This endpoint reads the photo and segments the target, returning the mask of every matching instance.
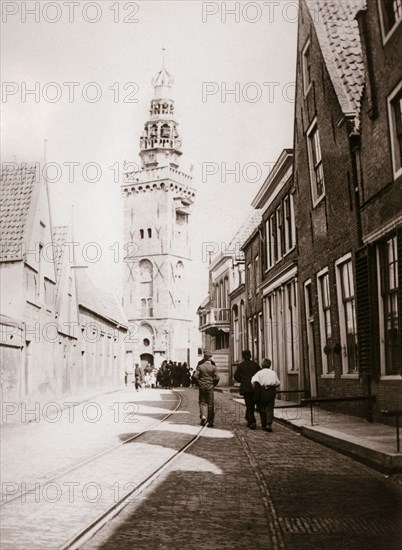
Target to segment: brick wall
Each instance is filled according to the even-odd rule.
[[[300,313],[302,333],[302,362],[304,366],[304,377],[308,386],[309,376],[304,295],[304,283],[310,278],[312,282],[314,325],[314,352],[319,396],[361,395],[367,393],[362,380],[342,378],[342,355],[331,352],[334,369],[334,378],[322,378],[321,342],[320,338],[316,273],[328,266],[331,309],[332,345],[340,342],[340,335],[334,262],[346,254],[354,251],[359,245],[353,174],[353,161],[349,139],[349,129],[346,121],[340,124],[343,114],[322,54],[311,18],[305,4],[301,1],[299,25],[295,115],[294,157],[295,207],[298,236],[298,262],[300,301]],[[316,118],[320,138],[325,186],[325,197],[314,208],[312,198],[307,140],[307,130]],[[310,39],[311,78],[312,85],[308,94],[304,94],[302,71],[302,49]]]

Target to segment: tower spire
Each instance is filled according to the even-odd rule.
[[[150,118],[145,124],[144,131],[140,140],[140,155],[143,168],[153,168],[169,165],[178,168],[178,160],[181,155],[181,142],[177,129],[178,125],[174,118],[174,102],[171,96],[171,90],[174,83],[174,79],[171,73],[169,73],[165,66],[165,57],[164,53],[166,49],[162,48],[163,57],[161,70],[152,78],[152,84],[154,87],[154,96],[151,101],[150,114]]]

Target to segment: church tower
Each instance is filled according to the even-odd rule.
[[[190,294],[189,267],[191,260],[191,250],[189,236],[189,222],[195,190],[191,188],[192,177],[179,169],[179,161],[182,154],[172,95],[173,77],[163,66],[153,79],[154,95],[151,101],[150,114],[140,141],[141,170],[126,174],[123,182],[125,253],[123,306],[130,325],[130,334],[127,338],[127,359],[136,362],[149,362],[159,366],[164,359],[180,362],[188,361],[194,315],[190,309]]]

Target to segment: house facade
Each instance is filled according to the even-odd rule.
[[[260,304],[258,319],[252,325],[258,336],[257,355],[260,361],[262,356],[269,358],[281,381],[280,391],[293,392],[304,388],[301,365],[300,346],[298,269],[297,264],[298,252],[294,202],[295,188],[293,178],[293,150],[285,149],[281,154],[252,203],[255,208],[260,208],[262,212],[262,221],[259,232],[260,238],[259,259],[256,263],[257,249],[254,254],[254,263],[251,257],[248,264],[257,266],[260,271],[259,275],[254,277],[254,286],[259,278]],[[283,396],[294,399],[290,393]]]
[[[253,210],[228,244],[218,253],[209,266],[209,287],[208,296],[198,309],[199,325],[203,341],[203,348],[212,351],[214,360],[217,365],[220,378],[220,385],[233,384],[233,375],[237,365],[241,360],[241,352],[247,344],[246,307],[244,292],[245,282],[244,253],[242,249],[242,245],[252,232],[257,228],[261,218],[260,212]]]
[[[401,349],[402,293],[402,200],[401,196],[402,174],[402,67],[399,53],[402,47],[402,3],[395,0],[377,0],[368,4],[357,15],[362,44],[362,51],[366,77],[365,90],[362,99],[360,141],[356,147],[356,155],[358,160],[359,219],[361,238],[361,246],[356,254],[356,286],[358,333],[361,371],[371,383],[372,391],[376,396],[378,409],[397,409],[402,407],[402,360]]]
[[[0,343],[1,403],[13,403],[36,411],[37,404],[67,396],[79,395],[83,392],[118,388],[124,380],[125,358],[125,341],[127,337],[127,323],[118,300],[106,292],[96,288],[87,276],[76,268],[73,253],[73,239],[67,226],[52,226],[46,182],[41,180],[36,165],[6,165],[2,172],[0,201],[1,219],[0,302],[1,306],[0,317],[1,338]]]
[[[343,397],[376,396],[375,414],[401,404],[400,306],[398,248],[400,244],[401,209],[400,190],[400,93],[401,65],[395,56],[400,40],[400,10],[396,9],[399,2],[385,1],[371,2],[336,2],[336,11],[330,2],[302,2],[300,6],[296,90],[294,152],[295,211],[298,236],[298,261],[302,355],[305,382],[312,394],[322,397]],[[367,405],[345,401],[336,406],[342,411],[363,415]],[[391,18],[384,28],[384,14]]]

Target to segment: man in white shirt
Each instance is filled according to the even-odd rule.
[[[255,401],[259,410],[262,427],[264,431],[272,432],[273,413],[276,393],[276,387],[280,385],[280,381],[276,373],[271,368],[271,360],[264,358],[261,364],[261,370],[259,371],[252,377],[251,382],[254,388]]]

